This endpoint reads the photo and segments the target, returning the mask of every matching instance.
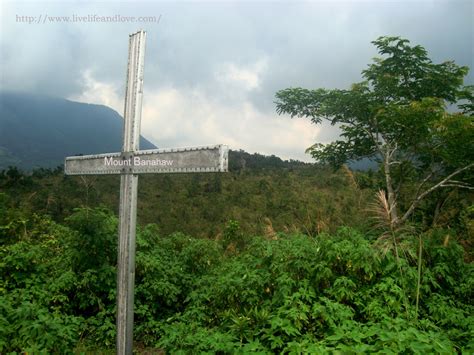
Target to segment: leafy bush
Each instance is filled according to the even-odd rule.
[[[222,263],[198,280],[195,288],[188,297],[185,311],[167,319],[161,327],[162,339],[156,344],[172,352],[188,352],[192,349],[213,352],[221,351],[244,352],[248,350],[285,353],[346,351],[369,352],[383,351],[404,352],[445,352],[473,348],[468,334],[472,334],[472,312],[471,299],[461,292],[445,296],[450,305],[434,304],[428,295],[422,295],[423,320],[416,320],[414,310],[413,285],[415,284],[416,266],[403,258],[404,273],[400,276],[395,258],[389,254],[382,256],[361,234],[349,229],[341,229],[336,236],[323,235],[313,238],[301,235],[280,235],[276,241],[256,237],[245,251],[233,257],[224,259]],[[436,244],[427,255],[430,270],[440,272],[439,276],[457,282],[466,279],[472,280],[472,266],[463,263],[459,248],[454,244],[448,247]],[[450,318],[446,313],[436,314],[430,311],[431,306],[439,312],[450,312]],[[432,237],[427,243],[437,243]]]
[[[135,340],[146,346],[156,346],[170,353],[276,353],[388,352],[403,353],[437,352],[441,353],[474,352],[473,265],[463,262],[463,249],[449,236],[449,231],[437,230],[422,235],[423,249],[419,312],[415,311],[417,263],[411,256],[416,250],[401,253],[399,262],[391,253],[384,254],[364,235],[350,228],[342,228],[335,234],[320,234],[314,237],[297,234],[273,233],[271,237],[249,237],[240,230],[239,223],[230,221],[221,240],[198,239],[178,232],[166,237],[161,236],[156,225],[148,225],[137,232],[135,307]],[[113,349],[116,335],[115,324],[117,218],[104,208],[78,209],[61,225],[44,216],[25,216],[22,211],[0,204],[6,213],[0,216],[0,352],[24,351],[35,352],[72,352],[79,344],[93,350]],[[405,248],[417,248],[409,242]]]

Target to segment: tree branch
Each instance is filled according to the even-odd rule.
[[[463,188],[471,190],[474,190],[474,187],[469,185],[461,184],[463,185],[459,184],[443,184],[439,187],[454,187]]]
[[[474,167],[474,162],[464,167],[458,169],[430,188],[426,190],[422,193],[418,195],[419,191],[421,187],[429,178],[432,173],[426,178],[424,180],[418,189],[417,196],[403,216],[403,217],[399,219],[399,223],[404,223],[408,219],[422,199],[435,190],[441,187],[446,187],[454,185],[450,184],[451,178],[459,174],[464,171]],[[459,185],[455,187],[460,187]]]
[[[418,187],[416,192],[415,195],[416,196],[418,196],[422,188],[426,183],[434,174],[437,171],[433,170],[423,179],[423,180]]]

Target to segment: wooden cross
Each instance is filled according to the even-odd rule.
[[[130,35],[129,42],[128,66],[124,114],[124,126],[123,147],[121,152],[106,154],[66,157],[64,167],[66,175],[88,175],[121,174],[118,261],[117,284],[117,354],[131,354],[133,346],[133,313],[135,270],[135,239],[136,227],[138,174],[151,173],[223,172],[228,171],[228,148],[222,145],[188,148],[143,150],[139,150],[140,126],[143,89],[144,57],[146,33],[142,30]]]

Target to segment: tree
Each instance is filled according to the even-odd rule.
[[[467,67],[457,65],[451,60],[436,65],[430,60],[425,49],[419,45],[411,46],[408,40],[397,37],[380,37],[373,42],[383,58],[376,58],[362,73],[364,81],[352,85],[350,89],[315,89],[289,88],[276,93],[276,106],[278,114],[310,118],[313,123],[318,124],[324,119],[339,127],[342,132],[339,140],[326,144],[317,143],[307,149],[313,157],[336,168],[348,161],[369,158],[377,160],[381,163],[385,178],[385,184],[392,225],[396,226],[406,222],[423,199],[434,191],[443,187],[471,188],[474,147],[473,106],[474,90],[472,86],[463,86],[463,79],[469,71]],[[412,199],[402,212],[397,204],[400,196],[400,188],[405,186],[410,181]],[[446,108],[452,104],[457,104],[458,112],[450,113]]]

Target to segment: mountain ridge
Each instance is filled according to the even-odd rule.
[[[26,170],[34,169],[38,167],[49,168],[55,167],[63,163],[66,156],[106,153],[120,151],[122,146],[123,124],[123,118],[115,110],[103,105],[81,103],[65,99],[37,94],[2,91],[0,95],[0,169],[13,165]],[[141,135],[140,144],[141,149],[155,149],[155,145]]]
[[[40,94],[0,91],[0,171],[12,166],[25,170],[33,170],[37,168],[55,168],[63,164],[65,157],[70,156],[116,152],[121,150],[123,133],[123,117],[114,110],[104,105],[84,103]],[[291,168],[315,163],[305,163],[291,159],[287,161],[273,155],[267,156],[257,153],[251,154],[241,150],[232,150],[229,164],[231,169]],[[349,167],[355,170],[367,170],[374,167],[373,163],[364,160],[349,163]],[[153,149],[158,148],[141,135],[140,142],[140,149]]]

